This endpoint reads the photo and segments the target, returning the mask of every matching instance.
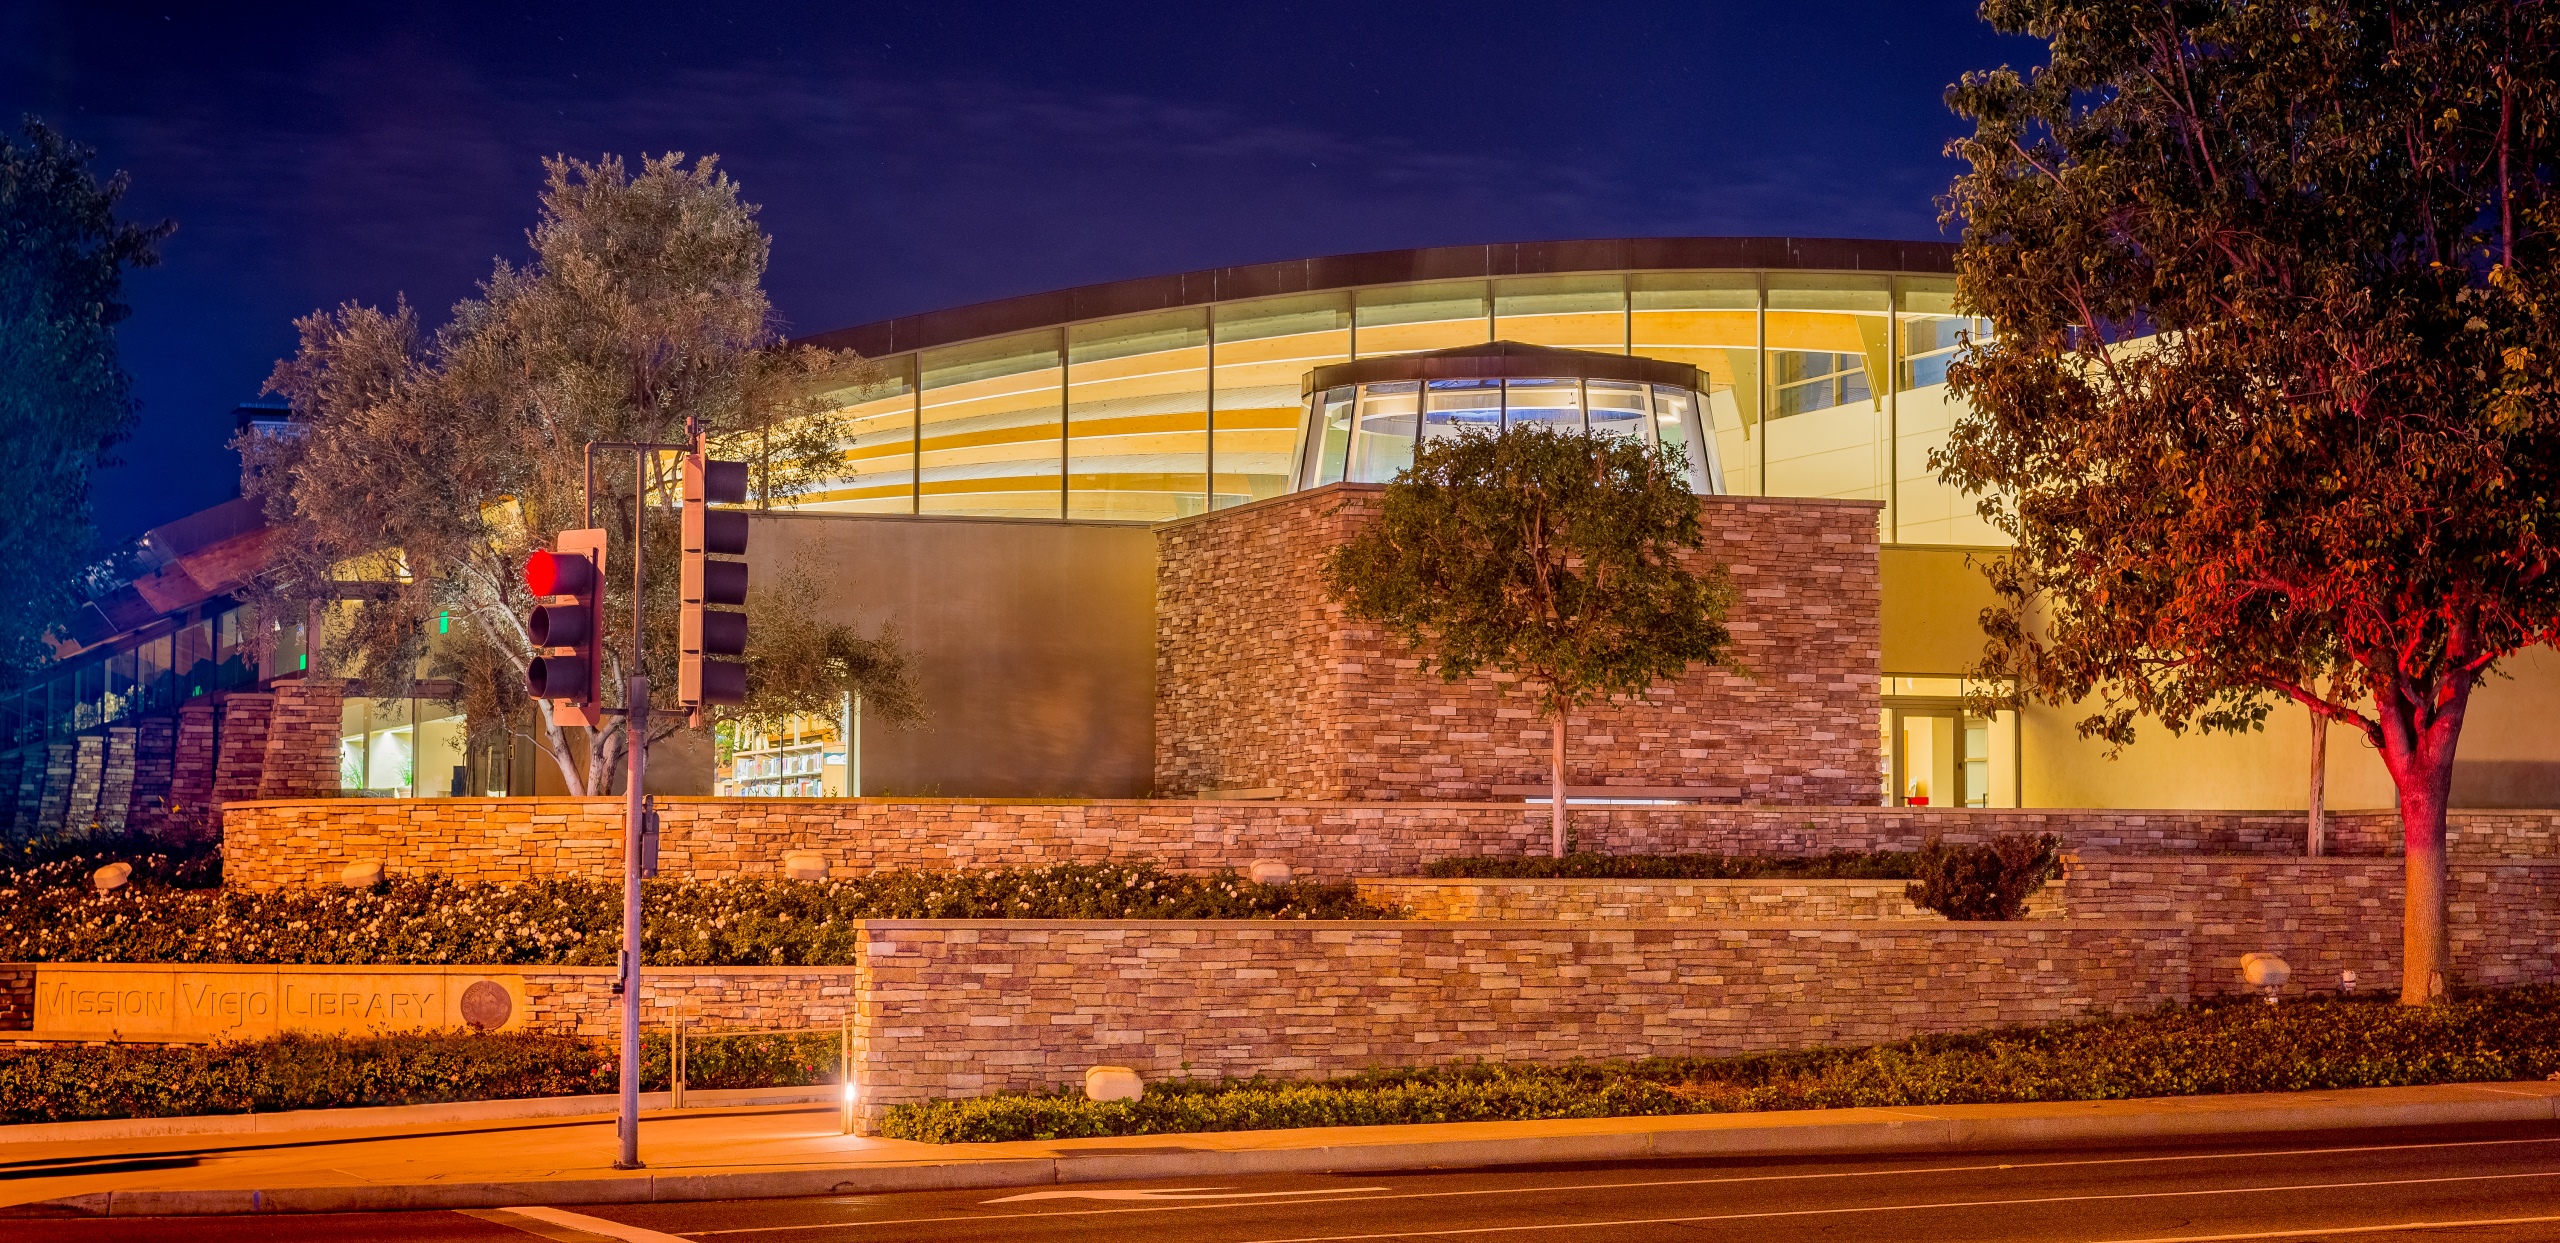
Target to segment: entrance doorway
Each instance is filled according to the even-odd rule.
[[[1888,695],[1884,698],[1882,763],[1887,806],[2018,807],[2018,743],[2015,711],[2002,710],[1986,715],[1970,710],[1956,678],[1887,677]]]

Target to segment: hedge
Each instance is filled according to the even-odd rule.
[[[1919,855],[1912,852],[1843,852],[1814,856],[1683,854],[1609,855],[1585,851],[1553,856],[1444,858],[1427,864],[1426,875],[1437,878],[1709,880],[1789,879],[1874,879],[1909,880],[1918,876]]]
[[[2207,1002],[2148,1014],[1973,1034],[1930,1036],[1873,1046],[1707,1059],[1664,1059],[1543,1066],[1477,1063],[1371,1072],[1320,1083],[1178,1080],[1152,1085],[1137,1102],[1092,1103],[1073,1090],[903,1104],[888,1110],[882,1135],[943,1143],[1331,1126],[1661,1115],[1791,1109],[2116,1099],[2548,1078],[2560,1071],[2560,988],[2538,986],[2470,995],[2440,1006],[2409,1009],[2384,998],[2290,1001],[2274,1007],[2246,999]]]
[[[498,965],[611,965],[620,947],[621,891],[618,882],[547,880],[512,886],[462,883],[436,875],[400,876],[363,892],[324,885],[256,893],[187,887],[203,873],[165,859],[139,861],[131,884],[108,894],[95,893],[87,877],[95,856],[0,873],[0,961],[328,964],[463,963]],[[767,878],[710,881],[663,879],[644,883],[644,961],[653,966],[842,965],[855,961],[861,920],[932,918],[1265,919],[1378,919],[1404,913],[1365,902],[1349,883],[1259,884],[1230,873],[1176,875],[1147,864],[1103,864],[961,871],[901,871],[820,883]]]
[[[290,1033],[264,1039],[198,1046],[156,1045],[40,1046],[0,1049],[0,1124],[205,1115],[611,1093],[620,1082],[613,1045],[574,1037],[523,1033],[330,1036]],[[687,1085],[695,1089],[802,1086],[835,1079],[836,1033],[688,1040]],[[642,1088],[660,1091],[667,1083],[667,1040],[660,1030],[644,1034]]]

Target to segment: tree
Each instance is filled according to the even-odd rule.
[[[839,390],[871,379],[861,359],[782,344],[760,284],[770,243],[711,156],[691,164],[672,152],[629,174],[620,160],[550,160],[528,266],[504,263],[431,339],[405,302],[389,312],[353,305],[300,320],[301,348],[268,382],[294,409],[289,433],[245,442],[246,483],[284,533],[263,581],[274,595],[329,606],[323,663],[378,695],[404,694],[421,671],[455,680],[475,738],[527,730],[575,794],[605,793],[628,741],[619,715],[598,731],[564,726],[527,700],[524,668],[531,655],[520,570],[528,553],[589,519],[583,446],[591,441],[676,442],[691,418],[707,427],[714,456],[751,462],[754,502],[771,506],[840,469]],[[639,496],[629,455],[597,456],[592,521],[611,532],[603,655],[607,703],[620,700],[625,675],[644,671],[658,688],[674,684],[679,500],[673,455],[650,456],[648,494]],[[640,512],[651,574],[645,651],[632,651],[628,531]],[[681,714],[659,715],[652,742],[681,728]]]
[[[916,682],[912,658],[894,629],[886,626],[868,638],[854,626],[824,616],[821,585],[806,570],[796,567],[783,573],[780,584],[751,593],[749,609],[758,637],[747,654],[748,703],[724,714],[752,727],[777,732],[794,717],[833,717],[846,696],[860,697],[870,716],[894,728],[919,728],[930,715]]]
[[[1997,325],[1950,370],[1953,389],[1974,405],[1936,461],[1945,480],[1974,491],[2018,546],[1993,577],[2004,604],[1988,615],[1987,669],[2016,674],[2049,702],[2095,702],[2080,731],[2122,745],[2141,714],[2172,729],[2252,730],[2285,698],[2360,734],[2379,752],[2395,783],[2406,851],[2403,1002],[2443,998],[2452,971],[2445,929],[2445,822],[2456,750],[2471,692],[2509,653],[2560,637],[2560,579],[2552,574],[2560,515],[2560,409],[2553,400],[2560,322],[2560,271],[2554,267],[2555,71],[2560,71],[2560,8],[2518,3],[2419,5],[1990,0],[1982,15],[2002,32],[2032,34],[2051,47],[2047,68],[1969,74],[1948,96],[1975,131],[1949,148],[1970,162],[1945,205],[1962,227],[1959,302]]]
[[[116,219],[115,210],[129,183],[121,172],[101,182],[89,168],[95,154],[30,116],[22,123],[23,144],[0,134],[0,429],[0,476],[8,480],[13,500],[0,517],[0,671],[25,672],[51,655],[45,637],[77,604],[102,551],[92,524],[88,490],[94,470],[113,464],[111,450],[129,434],[138,410],[119,360],[113,329],[130,314],[121,286],[124,270],[157,265],[156,244],[174,230],[169,222],[147,227]]]
[[[1386,486],[1380,518],[1330,554],[1324,570],[1329,594],[1351,617],[1383,623],[1448,684],[1490,667],[1536,683],[1538,709],[1551,723],[1552,854],[1566,850],[1565,733],[1568,710],[1616,696],[1637,696],[1697,662],[1728,661],[1730,635],[1722,623],[1733,593],[1721,566],[1693,572],[1680,555],[1703,548],[1698,500],[1689,490],[1686,457],[1676,445],[1653,448],[1629,438],[1525,425],[1497,435],[1473,429],[1422,443],[1412,465]]]

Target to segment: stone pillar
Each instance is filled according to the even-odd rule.
[[[343,716],[343,683],[332,679],[304,679],[277,682],[265,740],[263,761],[255,797],[263,799],[299,798],[339,789],[338,745]]]
[[[21,766],[15,790],[16,796],[13,820],[15,834],[20,841],[29,840],[42,835],[40,812],[47,752],[41,744],[21,749]]]
[[[215,774],[216,716],[214,704],[201,700],[182,706],[178,712],[173,747],[172,776],[167,800],[168,818],[163,831],[182,837],[210,832],[215,822],[211,810]]]
[[[100,735],[88,734],[73,739],[73,762],[64,825],[66,831],[73,836],[90,836],[96,832],[104,768],[105,739]]]
[[[172,717],[149,717],[138,722],[135,728],[133,772],[126,824],[132,831],[155,834],[165,832],[170,824],[174,751],[178,721]]]
[[[104,766],[98,800],[97,819],[102,833],[121,834],[128,830],[136,767],[137,726],[111,726],[106,732]]]
[[[271,693],[233,692],[222,703],[212,795],[213,822],[218,828],[222,804],[257,798],[275,696]]]
[[[46,744],[41,796],[37,815],[37,835],[60,834],[64,829],[70,803],[75,747],[71,741]]]

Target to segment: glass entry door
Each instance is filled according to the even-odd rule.
[[[1883,762],[1887,806],[2017,807],[2016,713],[2004,710],[1987,717],[1965,712],[1962,700],[1913,697],[1887,700],[1884,713]]]

